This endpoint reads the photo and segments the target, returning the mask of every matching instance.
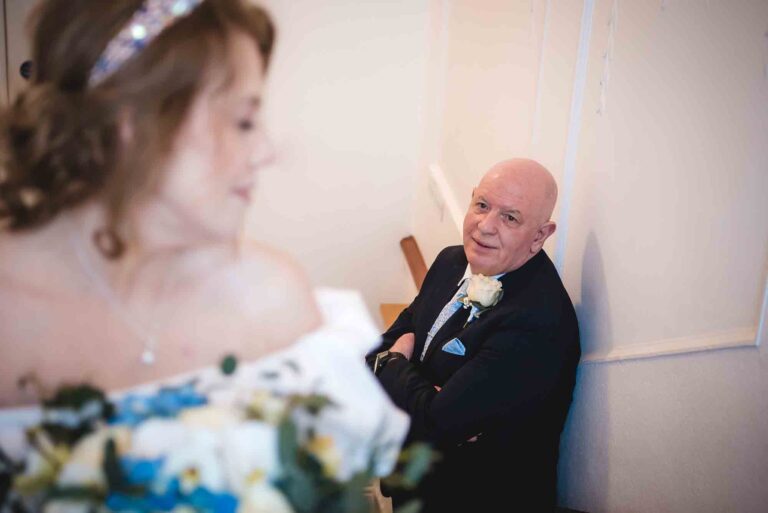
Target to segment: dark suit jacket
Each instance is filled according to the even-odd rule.
[[[508,273],[501,278],[504,294],[498,304],[463,328],[469,311],[463,309],[449,319],[433,339],[423,362],[418,362],[426,337],[440,311],[456,292],[467,263],[463,248],[457,246],[444,249],[429,270],[419,294],[383,336],[384,342],[374,353],[390,347],[403,333],[414,332],[415,350],[411,361],[393,360],[379,373],[380,382],[396,404],[412,416],[409,440],[428,440],[441,452],[442,458],[418,490],[426,512],[473,511],[550,511],[554,508],[559,439],[571,401],[580,353],[578,327],[573,305],[550,259],[542,250],[519,269]],[[443,351],[442,346],[456,336],[466,346],[466,355],[460,356]],[[470,438],[479,434],[477,442],[467,442]]]

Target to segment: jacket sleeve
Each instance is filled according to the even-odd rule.
[[[389,349],[399,337],[406,333],[412,333],[416,330],[413,325],[413,311],[414,305],[419,299],[418,295],[414,300],[398,317],[392,325],[382,336],[382,342],[366,356],[366,362],[371,368],[376,355],[382,351]]]
[[[567,359],[566,348],[558,347],[555,327],[520,327],[503,325],[487,339],[477,353],[450,378],[439,392],[422,376],[416,366],[405,360],[394,360],[384,368],[379,376],[380,381],[396,405],[410,414],[412,423],[409,437],[454,446],[490,428],[501,419],[512,417],[524,421],[539,410],[544,399],[555,389]]]
[[[427,290],[429,290],[437,272],[436,271],[448,256],[448,251],[452,248],[446,248],[439,253],[424,279],[421,289],[410,305],[403,311],[389,328],[382,336],[382,343],[365,357],[370,366],[376,354],[380,352],[388,349],[403,335],[407,333],[415,333],[414,314],[419,309]]]

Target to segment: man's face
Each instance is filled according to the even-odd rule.
[[[472,201],[465,217],[463,228],[463,242],[466,255],[473,273],[480,273],[490,276],[514,270],[521,266],[537,252],[550,232],[541,230],[543,222],[537,188],[527,180],[520,177],[491,173],[484,178],[473,192]]]

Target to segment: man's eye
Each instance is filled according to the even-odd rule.
[[[505,216],[504,216],[506,221],[510,223],[512,223],[517,222],[517,218],[516,218],[512,215],[507,215]]]
[[[477,202],[476,205],[479,209],[485,210],[487,208],[487,204],[483,202]]]

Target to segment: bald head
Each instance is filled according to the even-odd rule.
[[[539,222],[543,223],[550,220],[556,203],[558,192],[557,184],[549,171],[542,165],[531,159],[516,158],[499,162],[489,169],[479,183],[494,184],[491,186],[505,189],[517,196],[524,194],[530,198],[528,202],[532,208],[530,215],[534,216]]]
[[[555,223],[550,221],[557,197],[557,185],[551,174],[541,164],[529,159],[511,159],[497,163],[483,177],[473,193],[472,201],[464,222],[464,242],[465,252],[473,272],[494,275],[517,269],[540,251],[544,242],[556,229]]]

